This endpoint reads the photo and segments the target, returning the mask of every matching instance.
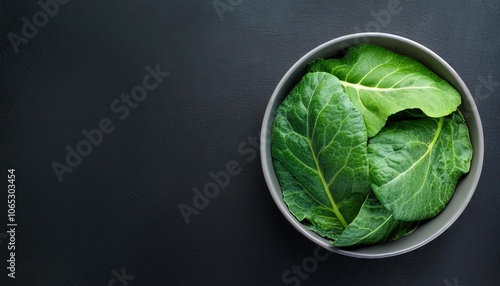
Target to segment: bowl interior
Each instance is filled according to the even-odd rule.
[[[483,163],[484,143],[482,126],[478,111],[470,92],[458,74],[442,59],[429,49],[413,41],[396,35],[381,33],[358,33],[337,38],[319,46],[308,53],[293,65],[278,84],[268,104],[264,118],[261,133],[261,159],[265,179],[273,199],[284,216],[292,225],[304,235],[317,244],[333,252],[349,256],[363,258],[379,258],[399,255],[416,249],[431,241],[447,229],[458,217],[464,210],[471,198],[478,183]],[[473,155],[470,172],[461,178],[453,196],[445,209],[436,217],[423,223],[411,234],[392,242],[367,246],[358,246],[347,248],[338,248],[331,246],[328,240],[311,231],[297,220],[289,211],[283,199],[281,190],[273,168],[271,153],[271,130],[276,109],[305,74],[305,68],[308,63],[317,58],[329,58],[342,56],[346,48],[363,43],[369,43],[379,45],[393,51],[413,58],[419,61],[456,88],[462,97],[462,103],[459,108],[464,115],[468,126],[473,150]]]

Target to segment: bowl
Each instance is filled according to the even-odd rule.
[[[482,126],[479,114],[470,91],[455,70],[439,56],[421,44],[400,36],[384,33],[358,33],[340,37],[327,42],[315,48],[303,56],[290,68],[279,82],[270,99],[264,115],[260,138],[261,156],[262,167],[265,179],[271,195],[277,206],[288,222],[294,226],[298,231],[316,244],[335,253],[358,258],[384,258],[403,254],[419,248],[430,242],[441,234],[453,224],[465,209],[472,197],[479,180],[483,163],[484,151],[484,142]],[[306,65],[313,60],[319,58],[329,58],[342,56],[347,48],[361,43],[369,43],[378,45],[400,54],[408,56],[419,61],[435,73],[450,83],[461,94],[462,102],[459,108],[463,113],[468,125],[473,152],[473,156],[469,173],[463,176],[459,182],[452,198],[444,210],[434,218],[420,224],[414,232],[397,240],[380,244],[342,248],[333,247],[328,240],[310,230],[293,216],[289,211],[283,199],[282,192],[273,167],[273,162],[271,154],[271,130],[277,108],[290,92],[306,73]]]

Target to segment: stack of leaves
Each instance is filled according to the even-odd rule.
[[[334,246],[342,247],[358,244],[373,244],[397,239],[412,232],[420,221],[432,218],[443,210],[451,198],[460,177],[469,171],[472,152],[467,126],[462,115],[457,109],[461,102],[461,96],[451,85],[417,61],[375,45],[358,45],[350,48],[342,59],[318,59],[308,64],[307,73],[278,108],[272,131],[272,152],[275,171],[283,193],[283,197],[291,213],[311,230],[330,240]]]

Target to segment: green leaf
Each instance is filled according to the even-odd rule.
[[[385,124],[389,116],[403,110],[416,108],[421,110],[429,117],[442,117],[454,112],[461,102],[460,94],[447,82],[439,77],[419,62],[408,57],[400,55],[379,46],[365,44],[349,48],[345,57],[340,59],[318,59],[308,64],[308,72],[328,72],[339,78],[341,83],[353,104],[359,109],[364,119],[367,129],[368,137],[372,137],[378,133]]]
[[[405,222],[394,219],[392,213],[385,208],[378,200],[372,192],[367,197],[357,216],[354,220],[336,240],[332,244],[338,247],[349,246],[357,244],[374,244],[397,239],[412,232],[417,227],[418,223],[414,222]]]
[[[275,169],[281,168],[278,162],[279,160],[300,185],[303,194],[298,194],[298,185],[289,185],[289,178],[282,172],[277,172],[285,198],[293,214],[300,220],[306,219],[311,220],[311,214],[306,213],[312,209],[321,211],[321,216],[326,217],[324,226],[328,220],[335,226],[338,220],[344,229],[356,216],[370,190],[368,171],[366,128],[360,113],[348,99],[341,86],[338,79],[329,73],[307,73],[278,108],[272,131],[272,154],[274,158]],[[312,221],[314,228],[319,228],[318,218]]]
[[[449,116],[440,118],[433,118],[389,123],[382,129],[378,135],[369,140],[368,155],[370,166],[370,177],[374,193],[384,206],[391,211],[396,219],[406,221],[415,221],[431,218],[442,211],[453,195],[457,182],[461,176],[469,171],[472,154],[472,150],[467,127],[461,114],[458,111]]]
[[[405,236],[413,232],[418,226],[420,222],[410,222],[398,221],[401,223],[393,229],[390,235],[386,241],[393,241]]]
[[[293,176],[280,161],[276,160],[274,162],[274,168],[283,192],[283,198],[291,213],[300,221],[310,229],[323,236],[331,239],[335,239],[341,234],[344,229],[343,225],[336,217],[332,215],[332,209],[316,202],[312,196],[310,196],[304,188]]]

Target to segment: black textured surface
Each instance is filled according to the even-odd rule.
[[[500,285],[499,209],[500,199],[498,178],[500,101],[500,5],[498,1],[400,1],[390,20],[374,25],[378,13],[395,1],[352,3],[348,1],[249,1],[245,0],[197,1],[69,1],[25,44],[20,44],[17,54],[8,39],[9,32],[22,36],[23,16],[32,21],[34,13],[41,10],[37,1],[2,1],[0,5],[0,177],[7,178],[7,168],[16,168],[17,251],[16,280],[6,277],[7,239],[0,237],[0,285],[141,285],[285,285],[370,285]],[[481,181],[469,206],[452,227],[425,247],[405,255],[379,260],[361,260],[333,254],[303,279],[282,280],[282,274],[305,261],[313,269],[314,245],[291,227],[277,210],[266,187],[252,139],[258,134],[264,110],[274,88],[287,69],[306,52],[324,42],[342,35],[367,30],[388,32],[408,37],[432,49],[454,67],[474,95],[484,126],[486,155]],[[102,118],[109,118],[115,127],[72,172],[63,175],[63,182],[59,182],[51,166],[53,161],[64,162],[67,144],[73,148],[84,138],[81,131],[97,128]],[[193,188],[201,189],[212,180],[209,173],[224,170],[233,159],[241,170],[187,225],[177,206],[182,203],[192,206]],[[142,82],[147,66],[157,66],[170,74],[123,120],[111,110],[110,103]],[[0,234],[6,231],[7,181],[0,182]],[[115,274],[123,269],[136,278],[120,281]],[[213,3],[230,3],[220,18]]]

